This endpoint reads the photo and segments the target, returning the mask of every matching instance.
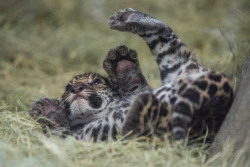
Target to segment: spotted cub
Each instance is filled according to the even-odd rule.
[[[60,101],[55,99],[42,98],[32,104],[32,108],[30,112],[30,115],[43,125],[47,125],[51,128],[52,132],[63,137],[71,135],[78,139],[85,141],[89,141],[92,140],[96,142],[101,141],[111,141],[116,140],[117,130],[121,129],[129,107],[132,102],[137,95],[142,92],[147,92],[152,91],[141,71],[136,51],[129,49],[125,46],[118,46],[118,47],[110,50],[107,55],[103,63],[103,67],[108,75],[108,79],[96,73],[87,73],[75,76],[67,85]],[[41,119],[41,115],[47,117],[47,120]]]
[[[49,119],[45,122],[56,132],[63,132],[62,134],[71,135],[78,139],[86,141],[113,141],[120,129],[122,135],[157,135],[161,136],[167,132],[171,131],[175,139],[179,140],[188,137],[191,139],[204,135],[208,129],[209,135],[208,139],[211,141],[216,133],[219,129],[231,105],[233,97],[233,92],[227,77],[223,74],[213,71],[202,66],[197,62],[192,53],[187,47],[173,32],[171,28],[164,23],[148,15],[129,8],[118,12],[110,17],[110,27],[115,30],[131,32],[137,34],[145,40],[155,58],[158,65],[161,77],[162,86],[156,90],[152,92],[140,69],[136,51],[130,50],[125,46],[118,47],[109,51],[103,63],[103,66],[108,75],[107,79],[97,74],[90,73],[74,77],[68,84],[60,102],[54,99],[41,99],[34,103],[30,113],[35,118],[40,115],[44,115]]]
[[[191,129],[188,136],[192,138],[203,135],[209,130],[209,137],[213,138],[214,134],[218,131],[231,105],[233,96],[233,92],[228,79],[225,75],[211,70],[200,65],[196,60],[193,54],[183,42],[177,37],[169,26],[162,22],[148,15],[129,8],[120,11],[110,17],[110,28],[114,30],[131,32],[138,35],[145,40],[158,65],[162,82],[162,86],[152,93],[145,93],[138,96],[133,103],[129,110],[122,128],[122,133],[125,134],[131,131],[135,134],[142,134],[144,135],[149,133],[162,134],[170,130],[176,139],[184,139],[188,133],[188,129]]]

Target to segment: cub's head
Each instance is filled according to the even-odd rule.
[[[109,96],[111,92],[111,88],[109,83],[107,79],[98,74],[94,73],[86,73],[84,74],[78,75],[73,78],[67,85],[64,93],[62,96],[62,100],[65,103],[69,105],[70,109],[72,115],[79,114],[91,111],[99,111],[105,108],[105,107],[108,103],[109,99]]]

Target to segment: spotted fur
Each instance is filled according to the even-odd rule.
[[[166,24],[152,17],[132,9],[125,9],[117,13],[110,18],[110,28],[122,31],[126,31],[134,33],[143,38],[147,43],[157,62],[161,76],[162,86],[156,90],[152,92],[140,70],[137,54],[134,50],[130,50],[125,46],[120,46],[109,51],[103,63],[103,66],[108,75],[107,79],[97,74],[91,73],[77,76],[72,79],[66,87],[65,92],[62,97],[61,105],[55,107],[54,103],[55,99],[41,99],[32,105],[31,115],[44,115],[49,118],[49,125],[58,132],[63,128],[64,134],[70,134],[77,139],[87,141],[113,141],[119,130],[125,135],[129,134],[132,135],[162,135],[171,130],[176,139],[184,139],[187,135],[188,129],[191,128],[189,135],[190,138],[198,137],[204,134],[207,128],[212,136],[217,132],[231,105],[233,96],[232,89],[226,76],[223,74],[213,71],[202,66],[196,61],[192,52],[181,41]],[[61,112],[65,119],[58,119]],[[60,120],[68,120],[65,126]],[[48,117],[54,113],[58,113],[53,117]]]
[[[165,132],[171,129],[175,139],[183,139],[187,136],[188,128],[191,128],[190,137],[199,136],[205,133],[207,127],[211,135],[217,132],[221,124],[225,117],[232,102],[233,92],[228,79],[225,75],[211,70],[200,65],[195,58],[194,55],[187,47],[174,33],[171,28],[164,23],[148,15],[129,8],[118,12],[110,18],[110,27],[115,30],[131,32],[140,36],[146,41],[151,52],[154,56],[158,65],[162,82],[162,86],[152,93],[143,94],[138,96],[130,108],[122,129],[124,135],[132,130],[136,134],[145,134],[153,129],[154,133]]]

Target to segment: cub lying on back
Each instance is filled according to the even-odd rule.
[[[53,99],[42,99],[32,105],[31,115],[34,116],[41,113],[52,120],[51,127],[56,131],[63,131],[63,134],[70,134],[81,140],[90,141],[93,137],[94,141],[113,140],[117,133],[117,128],[124,135],[132,131],[131,135],[161,135],[171,131],[175,139],[184,139],[187,135],[188,129],[191,128],[188,138],[194,138],[205,134],[207,129],[210,131],[209,139],[213,139],[214,135],[219,129],[231,105],[233,96],[233,92],[228,80],[225,75],[206,68],[198,64],[192,53],[187,47],[173,32],[171,28],[164,23],[148,15],[129,8],[120,11],[110,17],[110,27],[113,29],[135,33],[144,39],[155,57],[160,71],[162,86],[156,90],[152,92],[141,72],[137,58],[137,53],[133,50],[128,50],[126,46],[121,46],[109,51],[104,61],[103,66],[108,75],[108,80],[97,74],[87,74],[74,77],[67,87],[62,98],[62,103]],[[52,112],[46,108],[54,108]],[[63,120],[59,115],[65,115]],[[64,114],[59,114],[62,110]],[[65,122],[61,124],[61,119]]]

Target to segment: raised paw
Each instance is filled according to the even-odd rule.
[[[125,46],[119,46],[116,48],[110,49],[103,63],[103,67],[106,72],[107,72],[109,81],[110,81],[113,86],[123,90],[125,93],[126,91],[130,92],[134,91],[136,89],[147,86],[147,84],[146,80],[141,71],[136,51],[131,49],[129,49]]]
[[[131,8],[127,8],[123,10],[121,10],[119,11],[110,17],[109,24],[111,29],[116,29],[120,31],[129,31],[130,26],[129,28],[129,26],[125,24],[123,24],[127,22],[130,15],[134,13],[132,12],[137,12],[133,9]]]
[[[40,123],[43,124],[47,124],[51,126],[55,126],[56,123],[54,122],[53,117],[52,115],[56,115],[54,114],[61,109],[60,105],[60,101],[56,99],[50,98],[41,98],[32,104],[32,108],[29,112],[30,115]],[[45,116],[47,119],[48,120],[40,118],[40,116]]]
[[[142,37],[147,37],[147,38],[157,33],[163,33],[163,31],[168,30],[166,24],[144,13],[142,13],[131,8],[126,8],[128,9],[121,10],[116,13],[110,17],[109,24],[111,29],[115,29],[115,30],[131,32],[139,35]]]

